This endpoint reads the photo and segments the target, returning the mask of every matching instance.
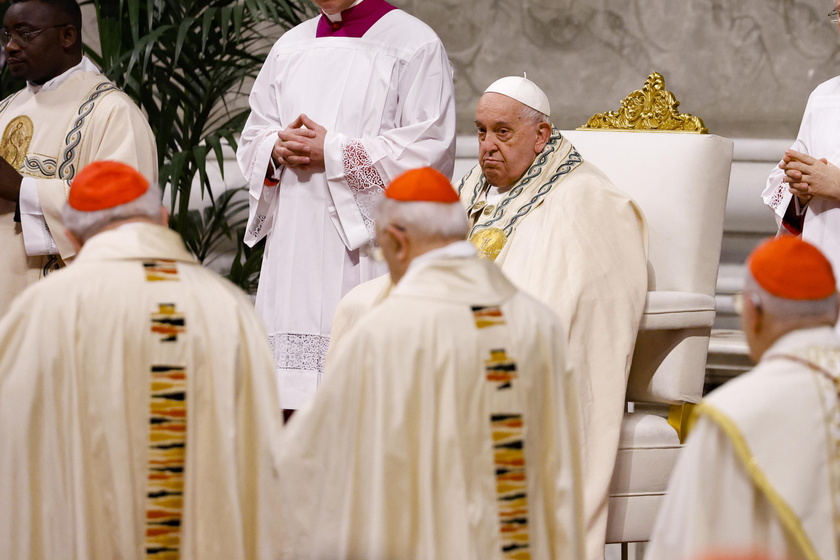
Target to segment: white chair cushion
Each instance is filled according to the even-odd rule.
[[[611,484],[611,494],[616,495],[663,493],[669,476],[681,446],[677,432],[664,418],[653,414],[641,413],[626,413],[622,423],[618,454]]]
[[[648,292],[646,304],[640,327],[640,330],[664,330],[709,327],[713,325],[715,314],[715,298],[705,294],[669,291]]]
[[[666,489],[667,483],[681,447],[677,433],[664,418],[652,414],[638,413],[627,413],[623,420],[616,464],[611,482],[607,542],[638,542],[647,540]]]
[[[624,497],[609,497],[609,504],[606,543],[645,542],[649,540],[655,519],[664,498],[662,495],[646,495],[642,496]]]

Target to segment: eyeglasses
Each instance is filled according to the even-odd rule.
[[[831,23],[836,23],[840,22],[840,14],[839,14],[837,9],[834,10],[828,14],[829,19]]]
[[[60,24],[38,29],[20,31],[6,28],[0,28],[0,45],[6,48],[13,39],[17,45],[21,47],[25,47],[36,37],[44,31],[48,29],[59,28],[68,26],[73,24]]]

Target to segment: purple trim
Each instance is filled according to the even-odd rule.
[[[343,37],[360,38],[382,17],[389,12],[398,8],[383,0],[365,0],[359,4],[347,9],[342,12],[342,21],[333,23],[322,13],[317,25],[316,38],[327,37]]]

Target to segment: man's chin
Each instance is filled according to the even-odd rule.
[[[490,172],[484,171],[483,173],[485,178],[490,185],[498,188],[502,188],[508,181],[508,177],[502,174],[495,172],[492,169]]]
[[[20,80],[27,80],[27,74],[25,66],[21,63],[7,64],[8,74],[14,78]]]
[[[491,166],[482,167],[482,172],[486,180],[494,186],[502,177],[497,168]]]

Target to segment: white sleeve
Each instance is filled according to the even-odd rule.
[[[19,200],[21,224],[26,255],[32,256],[58,254],[58,250],[46,220],[38,195],[36,181],[32,178],[24,177],[21,182],[20,195]]]
[[[325,172],[338,219],[336,223],[342,239],[349,249],[355,249],[370,241],[373,236],[372,210],[386,185],[405,171],[426,166],[434,167],[450,178],[454,169],[455,143],[455,115],[452,70],[443,45],[436,41],[420,48],[399,73],[394,87],[398,90],[400,103],[398,126],[373,137],[351,138],[333,131],[327,133],[324,148]]]
[[[777,164],[770,172],[765,188],[761,195],[763,200],[775,213],[777,225],[780,225],[793,196],[790,192],[787,183],[782,182],[786,174]],[[820,155],[812,154],[806,141],[810,134],[812,113],[811,104],[811,98],[809,97],[796,139],[790,149],[816,157],[821,157]]]
[[[407,170],[428,166],[435,168],[451,179],[454,168],[456,127],[452,70],[443,45],[437,41],[427,44],[418,50],[401,71],[397,86],[401,106],[398,127],[384,132],[378,136],[360,139],[371,160],[377,168],[386,184]]]
[[[273,171],[272,177],[278,180],[284,169],[283,165],[275,169],[271,160],[271,152],[275,143],[277,133],[284,128],[281,118],[279,101],[276,91],[274,78],[276,57],[272,49],[256,79],[249,97],[250,113],[240,138],[236,154],[239,167],[249,186],[249,215],[245,238],[246,245],[252,246],[272,228],[273,209],[276,204],[276,188],[265,187],[264,182],[270,164]]]

